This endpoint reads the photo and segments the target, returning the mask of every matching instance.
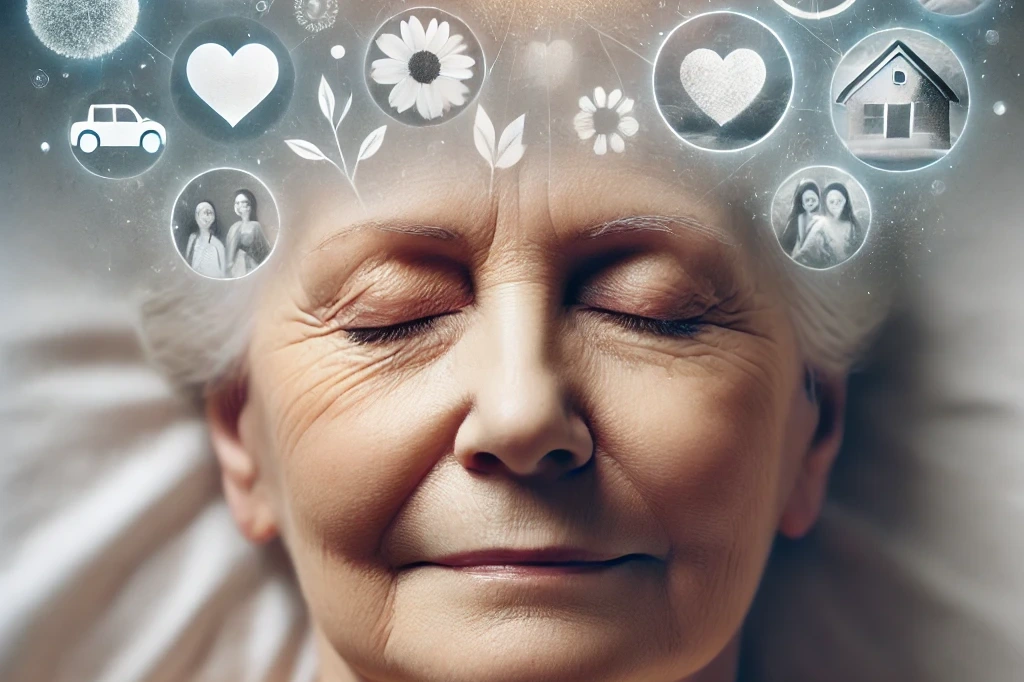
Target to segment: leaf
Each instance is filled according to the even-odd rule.
[[[350,94],[346,104],[340,117],[338,121],[338,126],[343,121],[349,112],[353,101],[353,94]]]
[[[506,169],[515,165],[524,155],[525,147],[522,143],[525,124],[525,113],[507,126],[502,134],[496,150],[497,160],[494,167],[501,169]]]
[[[380,148],[383,142],[387,127],[385,125],[373,131],[365,138],[360,147],[357,160],[364,160],[373,156]]]
[[[324,116],[333,124],[333,116],[335,108],[335,100],[334,93],[322,74],[318,90],[318,97],[320,108]]]
[[[313,144],[304,140],[292,139],[284,140],[291,150],[299,156],[304,159],[316,161],[327,160],[327,157]]]
[[[495,130],[492,123],[481,104],[478,108],[474,124],[474,139],[477,150],[488,163],[492,169],[494,168],[495,152]]]

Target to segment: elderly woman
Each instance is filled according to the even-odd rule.
[[[683,176],[657,139],[597,163],[570,123],[555,131],[551,150],[532,144],[519,166],[495,176],[467,161],[475,151],[410,163],[399,139],[364,167],[361,202],[318,185],[291,204],[304,207],[269,266],[227,295],[209,296],[209,323],[197,334],[188,292],[164,292],[146,309],[149,352],[183,383],[201,388],[226,497],[240,531],[257,544],[281,538],[292,561],[316,634],[321,682],[566,682],[731,682],[754,679],[743,663],[744,625],[776,537],[801,538],[816,522],[842,437],[847,371],[878,320],[879,312],[811,278],[782,254],[769,230],[759,229],[695,174]],[[641,128],[654,129],[657,114],[637,107]],[[395,200],[393,168],[403,162],[401,200]],[[248,320],[241,327],[216,311],[230,309]]]

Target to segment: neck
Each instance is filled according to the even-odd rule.
[[[677,680],[663,682],[739,682],[742,631],[734,636],[718,656],[697,673]],[[363,676],[352,669],[337,653],[318,629],[314,626],[320,670],[316,682],[392,682],[383,678],[372,678]]]

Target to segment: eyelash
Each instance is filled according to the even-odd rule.
[[[673,320],[661,320],[601,309],[590,309],[593,311],[613,319],[627,330],[667,338],[692,338],[702,329],[701,321],[695,319]],[[349,339],[360,345],[380,345],[401,341],[426,332],[433,328],[441,318],[454,313],[422,318],[403,323],[383,327],[346,330]]]

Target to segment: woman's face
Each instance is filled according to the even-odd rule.
[[[205,201],[196,206],[195,215],[196,221],[201,230],[208,230],[215,220],[215,212],[213,206]]]
[[[817,192],[812,189],[806,189],[802,196],[802,204],[803,208],[806,213],[813,213],[819,208],[820,200]]]
[[[826,197],[826,205],[829,212],[833,218],[839,218],[842,214],[847,202],[846,197],[839,191],[834,189],[829,191]]]
[[[251,213],[251,203],[246,194],[241,194],[236,195],[234,203],[234,212],[243,220],[249,220]]]
[[[438,168],[403,177],[403,200],[369,203],[366,215],[336,215],[327,200],[315,206],[255,316],[244,396],[236,417],[217,427],[234,398],[214,401],[210,416],[234,514],[251,538],[264,539],[282,533],[317,627],[325,670],[349,666],[368,679],[406,679],[564,681],[680,680],[710,665],[737,636],[778,528],[797,534],[812,521],[824,482],[804,469],[814,453],[818,410],[805,393],[803,367],[784,298],[732,237],[743,217],[701,198],[701,192],[612,162],[564,165],[537,156],[497,181],[492,202],[484,179]],[[614,191],[629,177],[631,192]]]

